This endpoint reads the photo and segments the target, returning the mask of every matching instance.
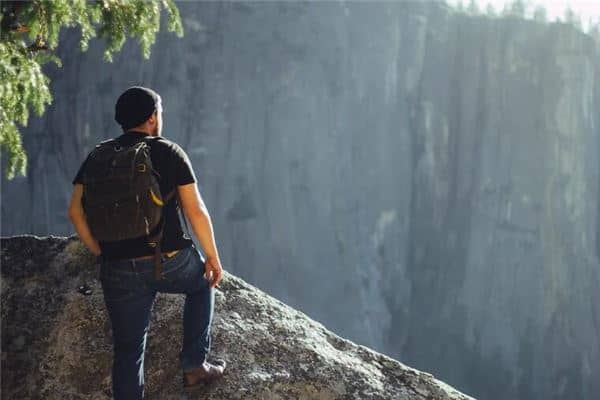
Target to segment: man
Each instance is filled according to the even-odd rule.
[[[81,241],[101,261],[100,278],[107,310],[112,325],[114,348],[112,375],[113,396],[117,400],[143,399],[144,393],[144,355],[152,305],[157,292],[186,293],[183,321],[183,344],[179,357],[183,375],[184,390],[193,390],[222,376],[225,368],[225,360],[216,360],[213,365],[207,361],[211,341],[210,330],[214,308],[214,288],[222,278],[222,269],[214,238],[210,215],[199,193],[194,172],[187,155],[181,147],[172,141],[162,138],[149,142],[152,166],[158,173],[162,199],[175,188],[178,196],[173,196],[162,208],[164,228],[160,246],[162,253],[162,280],[153,274],[155,265],[154,250],[144,237],[114,241],[99,241],[94,238],[87,222],[82,203],[84,170],[88,158],[82,164],[73,182],[74,186],[68,214]],[[120,145],[126,146],[150,136],[162,137],[162,110],[161,97],[153,90],[139,86],[132,86],[122,93],[115,106],[115,119],[125,132],[116,139]],[[189,237],[184,235],[177,209],[177,199],[206,255],[205,261]]]

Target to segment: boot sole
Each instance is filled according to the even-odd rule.
[[[207,380],[202,380],[197,383],[196,384],[187,386],[183,386],[184,391],[187,393],[192,393],[196,392],[200,389],[205,389],[210,386],[216,381],[221,380],[224,374],[225,376],[225,372],[223,372],[223,374],[217,377]]]

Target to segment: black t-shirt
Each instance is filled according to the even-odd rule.
[[[150,157],[154,168],[160,175],[159,183],[163,198],[179,185],[183,185],[196,182],[196,178],[188,156],[178,144],[167,139],[163,139],[150,141]],[[161,245],[161,251],[165,252],[182,249],[190,246],[193,242],[189,236],[183,232],[178,210],[180,208],[175,194],[166,204],[163,209],[165,223]],[[148,245],[145,237],[118,241],[106,242],[99,241],[103,260],[124,259],[154,254],[154,249]],[[129,131],[116,138],[122,145],[126,146],[134,143],[145,137],[146,133],[135,131]],[[72,183],[82,183],[82,175],[87,159],[85,159]]]

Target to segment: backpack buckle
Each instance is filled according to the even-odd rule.
[[[146,165],[144,164],[138,164],[138,172],[142,172],[142,173],[146,171]]]

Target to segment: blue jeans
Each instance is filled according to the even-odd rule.
[[[143,399],[144,393],[144,355],[152,305],[157,292],[176,293],[186,294],[183,317],[183,344],[179,357],[181,367],[185,372],[201,366],[209,353],[211,342],[210,330],[214,309],[214,288],[209,287],[210,282],[203,276],[205,271],[205,261],[194,245],[179,251],[176,255],[168,259],[163,256],[163,265],[164,279],[159,281],[154,279],[154,259],[136,260],[131,259],[123,260],[105,261],[101,263],[100,276],[105,302],[112,327],[114,356],[112,370],[112,387],[115,400],[128,399],[126,400]]]

